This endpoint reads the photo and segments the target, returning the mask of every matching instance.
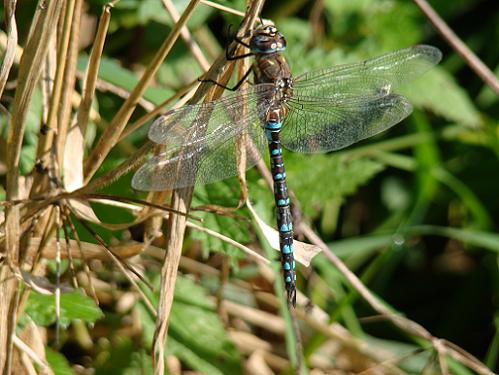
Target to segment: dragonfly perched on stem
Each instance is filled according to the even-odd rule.
[[[148,160],[134,175],[132,185],[135,189],[149,191],[180,188],[213,182],[237,175],[237,157],[244,151],[247,169],[256,164],[265,150],[269,150],[277,214],[277,226],[279,231],[282,268],[289,307],[296,305],[296,276],[293,252],[293,225],[281,147],[304,153],[327,152],[337,150],[379,133],[400,122],[412,112],[412,106],[406,98],[396,93],[396,90],[424,73],[440,61],[442,54],[436,47],[419,45],[389,53],[358,63],[335,66],[307,73],[293,78],[288,64],[281,52],[287,47],[285,37],[272,25],[262,25],[253,30],[248,44],[238,41],[250,49],[250,53],[255,59],[252,69],[255,74],[255,84],[214,101],[195,105],[189,105],[169,111],[155,121],[149,131],[149,138],[154,142],[165,146],[164,152]]]

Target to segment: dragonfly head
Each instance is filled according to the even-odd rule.
[[[285,39],[283,35],[279,32],[275,26],[271,25],[261,25],[254,30],[250,41],[250,48],[253,53],[258,54],[267,54],[279,52],[285,50],[287,44]]]

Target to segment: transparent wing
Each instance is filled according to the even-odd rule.
[[[342,101],[327,100],[320,98],[301,97],[299,102],[294,100],[289,102],[290,111],[281,132],[281,143],[290,150],[306,153],[325,152],[341,149],[363,139],[370,137],[387,129],[404,119],[412,112],[412,107],[405,97],[395,94],[387,94],[383,96],[376,95],[350,98]]]
[[[147,161],[135,174],[132,181],[132,186],[139,190],[154,191],[192,186],[196,184],[206,184],[237,175],[237,158],[244,157],[246,168],[255,165],[264,149],[266,143],[261,126],[261,120],[269,105],[267,98],[271,96],[270,91],[274,89],[274,85],[258,85],[209,103],[186,106],[169,112],[159,118],[150,126],[149,137],[152,141],[166,146],[165,151]]]
[[[293,96],[287,103],[290,110],[281,135],[282,144],[291,150],[308,153],[337,150],[381,132],[398,123],[411,113],[412,108],[407,99],[392,92],[397,88],[411,81],[424,73],[441,60],[441,52],[433,46],[418,45],[383,55],[360,63],[337,66],[304,74],[294,80]]]
[[[362,62],[336,66],[303,74],[294,80],[294,88],[298,96],[302,90],[306,91],[306,95],[319,98],[324,97],[334,98],[338,100],[359,96],[383,95],[385,91],[391,91],[413,80],[424,73],[441,60],[442,54],[437,48],[426,45],[417,45],[382,55]]]

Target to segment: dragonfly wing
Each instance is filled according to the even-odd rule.
[[[262,114],[266,111],[267,102],[263,99],[264,95],[271,86],[267,85],[260,85],[223,98],[219,100],[198,105],[187,106],[171,111],[157,119],[151,126],[148,137],[158,144],[165,144],[165,151],[147,161],[135,174],[132,181],[132,186],[139,190],[154,191],[192,186],[196,184],[206,184],[237,175],[237,152],[246,151],[246,168],[252,167],[258,161],[265,142],[261,129]]]
[[[299,101],[294,99],[288,103],[290,110],[281,133],[281,140],[283,145],[290,150],[306,153],[325,152],[337,150],[348,146],[360,140],[370,137],[387,129],[404,119],[412,112],[412,106],[405,97],[395,94],[387,94],[383,96],[378,95],[358,97],[336,101],[329,98],[323,98],[301,97]]]
[[[345,98],[368,95],[378,95],[383,96],[387,91],[391,91],[413,80],[424,73],[441,60],[442,55],[439,49],[426,45],[418,45],[388,53],[359,63],[340,65],[303,74],[294,80],[294,88],[298,91],[305,90],[309,96],[318,97],[331,97],[339,100]]]
[[[230,137],[222,142],[199,148],[192,146],[187,146],[178,154],[173,156],[169,153],[162,153],[151,158],[134,174],[132,181],[132,187],[138,190],[153,191],[182,188],[190,186],[207,184],[228,178],[237,175],[238,157],[244,157],[246,170],[255,165],[261,157],[265,147],[265,140],[260,129],[255,128],[258,132],[245,131],[236,137]],[[240,151],[245,150],[245,155]],[[237,139],[241,140],[239,145]]]
[[[270,97],[275,87],[271,84],[261,84],[241,90],[214,101],[193,105],[188,105],[167,112],[155,120],[149,130],[148,136],[153,142],[166,145],[166,152],[173,152],[181,150],[185,147],[208,145],[219,142],[221,133],[226,136],[235,135],[244,131],[245,127],[254,125],[251,121],[245,120],[249,112],[265,113],[270,101],[265,97]]]
[[[292,98],[287,101],[291,112],[282,131],[282,142],[287,148],[307,153],[337,150],[383,131],[401,121],[411,113],[412,107],[405,97],[395,94],[394,90],[420,76],[440,61],[442,54],[437,48],[425,45],[418,45],[386,54],[359,63],[336,66],[307,73],[295,79]]]

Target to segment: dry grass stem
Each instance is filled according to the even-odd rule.
[[[210,65],[199,46],[193,38],[186,26],[183,26],[181,30],[181,36],[184,41],[187,45],[191,53],[202,69],[205,73],[210,67]],[[173,3],[169,0],[162,0],[163,5],[170,15],[174,23],[178,23],[180,17]]]
[[[499,94],[499,80],[495,75],[468,47],[434,10],[426,0],[413,0],[437,30],[450,45],[489,87],[497,94]]]
[[[2,97],[4,90],[10,71],[15,59],[16,55],[17,42],[18,38],[17,26],[15,18],[15,12],[17,0],[11,0],[9,1],[5,1],[5,5],[4,14],[6,23],[7,35],[6,46],[6,50],[4,55],[2,64],[0,68],[0,97]]]
[[[185,218],[177,215],[171,215],[167,228],[167,251],[161,272],[160,298],[158,308],[158,315],[153,343],[154,375],[163,375],[165,368],[164,360],[165,356],[165,349],[168,327],[168,321],[173,299],[174,288],[180,256],[186,222]],[[173,209],[187,212],[191,201],[193,188],[189,188],[174,191],[171,205]],[[254,1],[248,10],[248,15],[241,27],[241,33],[244,33],[251,28],[263,5],[263,1]],[[211,78],[218,74],[225,63],[225,55],[215,62],[206,76]],[[203,96],[206,91],[208,86],[206,82],[201,85],[199,89],[190,102],[195,103]],[[221,96],[222,90],[216,85],[206,97],[207,101],[213,100]],[[232,71],[227,70],[220,82],[224,84],[229,80],[228,74]]]
[[[187,7],[179,21],[175,26],[144,73],[139,82],[130,95],[125,101],[120,109],[102,135],[98,143],[89,157],[85,165],[85,177],[87,182],[91,179],[109,152],[115,145],[119,139],[127,123],[134,111],[138,102],[162,63],[170,51],[180,34],[181,29],[185,25],[200,0],[192,0]]]
[[[218,9],[224,12],[242,17],[245,17],[246,15],[245,13],[234,9],[211,1],[205,0],[201,0],[201,3],[207,6],[211,7],[215,9]]]

